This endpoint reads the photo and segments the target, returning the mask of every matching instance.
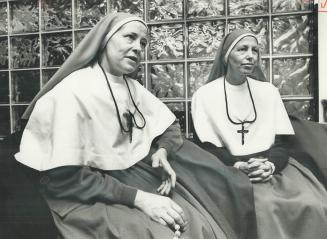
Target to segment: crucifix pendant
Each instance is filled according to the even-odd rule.
[[[133,130],[133,118],[132,120],[133,116],[132,114],[129,110],[127,113],[126,111],[123,115],[126,120],[127,129],[127,133],[129,133],[129,141],[132,142]]]
[[[237,133],[241,133],[242,135],[242,145],[244,145],[244,137],[245,133],[248,133],[249,131],[250,130],[245,130],[244,127],[244,122],[242,122],[241,126],[242,124],[242,129],[241,130],[237,130]]]

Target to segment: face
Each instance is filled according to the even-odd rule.
[[[237,43],[231,51],[228,60],[228,68],[233,72],[238,72],[243,75],[247,75],[252,73],[254,69],[254,68],[258,63],[259,51],[259,47],[257,41],[254,37],[248,36],[246,37],[245,37]]]
[[[141,22],[137,21],[132,21],[124,25],[111,37],[106,46],[104,51],[106,62],[108,66],[109,72],[114,75],[119,76],[130,73],[135,71],[139,65],[143,55],[145,48],[147,44],[147,28]]]

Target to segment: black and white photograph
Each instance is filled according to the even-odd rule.
[[[327,0],[0,0],[0,239],[327,239],[327,79]]]

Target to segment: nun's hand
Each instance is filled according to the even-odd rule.
[[[146,192],[139,190],[138,189],[135,199],[134,203],[135,207],[140,209],[146,214],[153,220],[163,225],[171,227],[172,230],[177,223],[181,228],[181,230],[185,230],[187,225],[187,221],[183,210],[180,206],[171,199],[167,197]]]
[[[167,156],[167,152],[165,148],[160,148],[151,156],[152,162],[152,167],[156,168],[160,167],[162,168],[164,172],[162,176],[162,183],[158,188],[157,190],[159,194],[163,195],[167,195],[170,193],[171,189],[175,187],[176,179],[176,174],[175,172],[168,161]]]
[[[267,160],[269,159],[265,158],[251,158],[248,162],[249,167],[250,171],[248,175],[250,179],[251,182],[256,183],[260,183],[269,181],[272,177],[274,171],[272,168],[272,163]]]

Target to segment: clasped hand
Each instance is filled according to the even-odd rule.
[[[269,181],[272,177],[273,176],[274,168],[273,163],[269,162],[267,158],[252,158],[245,162],[238,162],[237,168],[238,168],[242,171],[247,174],[251,182],[259,183],[261,182],[265,182]]]
[[[163,180],[161,185],[159,186],[157,190],[159,194],[164,195],[169,195],[171,189],[175,187],[176,179],[176,174],[175,172],[168,161],[167,156],[167,152],[165,148],[160,148],[151,156],[152,162],[152,167],[156,168],[161,167],[163,170],[163,174],[161,175],[162,179]]]

